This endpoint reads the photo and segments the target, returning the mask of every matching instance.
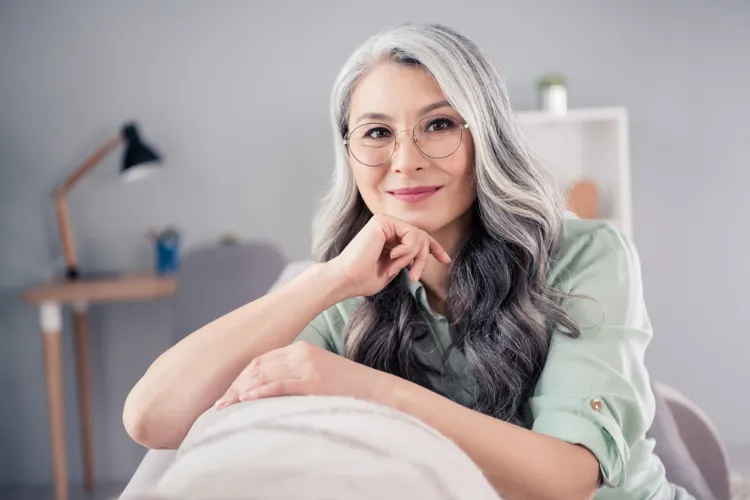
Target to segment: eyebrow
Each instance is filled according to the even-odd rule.
[[[446,100],[441,100],[443,101],[438,101],[425,106],[418,111],[418,113],[420,116],[437,109],[445,107],[451,107],[450,103]],[[360,115],[357,121],[358,123],[365,119],[380,120],[389,120],[392,118],[390,116],[385,114],[379,113],[365,113]]]

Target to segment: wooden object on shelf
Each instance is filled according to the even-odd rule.
[[[632,229],[630,155],[627,109],[620,107],[604,107],[600,108],[570,108],[564,116],[541,111],[520,111],[517,115],[534,161],[552,173],[561,190],[566,190],[580,181],[587,180],[595,183],[597,189],[595,218],[609,223],[627,237],[632,239]],[[590,214],[590,207],[587,201],[582,208],[576,200],[577,210],[572,210],[582,217]],[[580,194],[577,189],[573,196],[577,200]]]
[[[567,207],[579,217],[583,219],[596,219],[598,216],[599,192],[596,183],[586,178],[575,183],[569,190],[566,197]]]
[[[77,280],[62,279],[33,287],[24,293],[23,299],[39,308],[39,321],[43,336],[44,360],[51,444],[55,500],[68,500],[67,448],[65,434],[65,405],[62,342],[63,327],[62,306],[69,305],[73,307],[75,356],[84,481],[85,490],[90,493],[94,488],[93,424],[90,379],[90,362],[88,309],[91,303],[101,302],[154,300],[172,295],[176,289],[175,278],[146,274],[133,274],[98,278],[81,278]]]

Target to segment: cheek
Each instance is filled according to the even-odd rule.
[[[451,166],[452,176],[455,181],[456,191],[455,195],[463,201],[462,205],[473,201],[476,197],[476,192],[474,184],[474,151],[473,144],[470,137],[468,141],[464,142],[455,154],[455,160]]]
[[[477,198],[473,175],[470,169],[467,169],[464,175],[455,184],[456,188],[453,194],[454,198],[454,203],[451,211],[457,213],[455,214],[460,215],[470,208]]]
[[[463,138],[458,153],[460,153],[465,167],[467,177],[472,177],[475,163],[475,152],[473,138],[469,132]]]
[[[381,194],[379,188],[383,176],[382,169],[360,166],[350,166],[355,183],[360,194],[371,212],[380,212],[382,203]]]

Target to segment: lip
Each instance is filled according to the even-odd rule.
[[[388,191],[393,196],[400,200],[408,202],[416,202],[421,201],[431,196],[439,191],[442,186],[424,186],[420,187],[414,187],[397,189]]]

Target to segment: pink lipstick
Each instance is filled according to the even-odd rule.
[[[419,187],[405,188],[387,191],[392,195],[402,201],[413,203],[421,201],[435,194],[442,186],[426,186],[424,187]]]

